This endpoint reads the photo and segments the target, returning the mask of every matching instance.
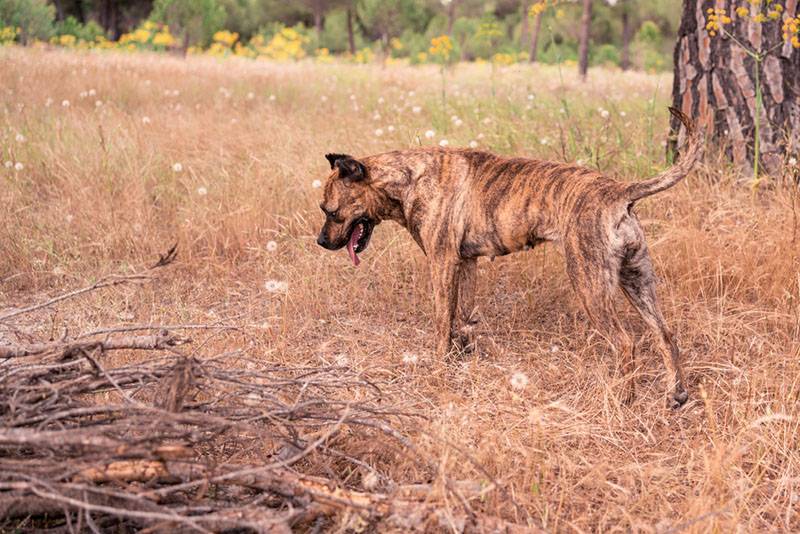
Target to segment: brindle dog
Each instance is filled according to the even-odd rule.
[[[326,184],[321,207],[327,217],[318,239],[318,244],[333,251],[346,246],[355,266],[360,262],[357,254],[366,249],[374,227],[384,220],[393,220],[405,227],[430,260],[434,297],[437,354],[446,355],[454,348],[465,349],[472,343],[468,333],[472,330],[477,257],[493,257],[528,249],[548,240],[558,243],[563,250],[568,276],[594,326],[621,356],[622,373],[628,378],[623,400],[630,403],[634,395],[634,342],[620,320],[614,305],[616,291],[619,287],[654,333],[662,350],[667,373],[669,404],[675,408],[685,403],[688,397],[677,346],[658,306],[654,273],[642,228],[632,209],[636,201],[676,185],[692,169],[701,151],[700,137],[691,121],[679,110],[669,109],[684,125],[689,141],[677,163],[654,178],[636,183],[619,183],[596,171],[574,165],[530,159],[504,157],[478,150],[423,148],[395,151],[358,159],[342,154],[326,154],[332,170]],[[454,329],[456,317],[461,325]]]

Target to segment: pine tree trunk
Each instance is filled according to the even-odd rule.
[[[348,38],[349,50],[351,55],[355,55],[356,49],[354,34],[353,25],[353,18],[352,9],[348,8],[346,12],[347,18],[347,26]]]
[[[321,40],[323,28],[323,14],[321,9],[318,8],[314,10],[314,21],[315,29],[317,40],[317,46],[321,46],[319,44]]]
[[[450,4],[448,7],[448,18],[447,29],[446,33],[451,36],[456,16],[456,0],[451,0]]]
[[[523,51],[528,43],[529,33],[528,0],[520,0],[521,18],[520,46]]]
[[[588,58],[590,31],[592,12],[592,0],[583,0],[583,8],[580,26],[580,33],[579,48],[578,52],[579,56],[579,74],[585,81],[588,70]]]
[[[533,29],[531,33],[530,44],[530,55],[529,60],[531,63],[535,63],[537,59],[538,45],[538,40],[540,32],[542,21],[542,12],[538,12],[535,19]]]
[[[621,17],[622,21],[622,42],[621,65],[622,70],[628,70],[630,67],[630,54],[631,26],[629,10],[627,5],[623,5]]]
[[[756,68],[759,64],[730,38],[724,35],[710,36],[705,28],[707,9],[717,7],[715,0],[684,0],[678,38],[674,52],[673,105],[697,120],[709,138],[717,142],[737,166],[752,173],[755,141],[756,87]],[[765,51],[780,43],[784,44],[769,53],[761,63],[758,75],[762,91],[763,105],[759,114],[759,130],[760,164],[767,172],[777,169],[786,154],[797,155],[800,143],[800,51],[782,40],[781,21],[769,21],[761,24],[734,16],[733,22],[723,27],[743,44],[757,51]],[[799,0],[786,0],[784,7],[785,15],[796,15]],[[668,150],[674,151],[678,141],[674,135]],[[677,132],[680,126],[674,118],[671,125],[673,132]]]

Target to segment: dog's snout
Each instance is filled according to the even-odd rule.
[[[318,245],[324,248],[328,248],[328,242],[324,234],[322,233],[318,236],[317,243]]]

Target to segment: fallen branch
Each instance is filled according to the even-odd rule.
[[[14,347],[0,346],[0,359],[16,358],[36,355],[57,353],[59,358],[64,359],[82,352],[90,352],[98,350],[102,352],[125,349],[136,350],[163,350],[190,342],[187,338],[182,338],[167,331],[152,335],[123,337],[97,340],[66,342],[62,341],[18,346]]]
[[[130,283],[141,282],[151,279],[149,272],[172,263],[177,258],[177,244],[175,244],[165,253],[159,255],[159,259],[156,263],[140,272],[126,275],[109,275],[86,287],[71,291],[52,298],[44,302],[19,309],[14,309],[3,314],[0,314],[0,323],[15,317],[33,312],[53,305],[62,301],[76,297],[98,289]]]

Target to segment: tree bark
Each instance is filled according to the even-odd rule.
[[[579,75],[585,80],[587,76],[590,30],[592,14],[592,0],[583,0],[583,7],[580,25],[579,56]]]
[[[697,121],[708,137],[721,145],[734,164],[751,172],[754,158],[756,102],[756,70],[758,63],[730,38],[724,35],[710,36],[705,28],[707,9],[716,7],[715,0],[684,0],[680,27],[674,53],[673,105]],[[785,155],[797,155],[800,142],[800,51],[782,40],[781,21],[756,22],[732,16],[733,22],[723,28],[743,44],[757,51],[765,51],[779,44],[784,43],[769,53],[761,63],[759,73],[763,104],[759,114],[760,165],[769,172],[778,169]],[[786,16],[797,16],[798,0],[786,0],[784,7]],[[667,149],[674,152],[678,142],[674,134]],[[673,119],[671,126],[673,132],[678,133],[680,125]]]
[[[540,32],[542,21],[542,12],[538,12],[536,16],[530,38],[530,54],[529,61],[532,63],[536,62],[537,58],[538,46],[538,39]]]
[[[64,15],[64,11],[63,6],[61,0],[54,0],[53,2],[56,9],[56,19],[59,21],[63,21],[65,17]]]
[[[348,40],[349,50],[351,55],[355,55],[356,49],[354,34],[353,25],[353,18],[352,9],[348,8],[346,11],[347,19],[347,24]]]
[[[313,14],[314,18],[314,22],[315,30],[317,38],[317,45],[318,47],[321,40],[323,25],[323,14],[320,8],[315,9]]]
[[[456,6],[459,0],[451,0],[451,1],[448,7],[448,15],[447,34],[452,36],[452,32],[456,16]]]
[[[529,41],[529,23],[528,10],[529,8],[528,4],[528,0],[520,0],[521,18],[520,45],[520,49],[524,50]]]
[[[628,70],[630,67],[630,45],[632,26],[631,28],[630,14],[627,2],[622,5],[622,12],[621,16],[622,24],[622,40],[621,63],[620,63],[622,70]]]

